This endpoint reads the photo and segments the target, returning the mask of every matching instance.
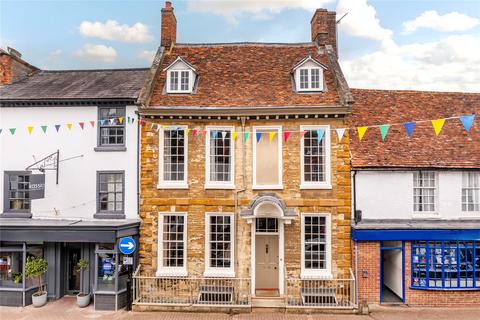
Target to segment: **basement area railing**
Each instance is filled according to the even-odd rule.
[[[335,308],[348,309],[356,307],[355,300],[355,278],[351,269],[347,276],[340,278],[316,280],[293,278],[286,278],[286,287],[285,302],[287,308]]]
[[[140,265],[133,276],[133,285],[134,297],[133,304],[140,305],[190,306],[211,306],[228,307],[251,306],[250,291],[250,279],[244,278],[202,278],[180,277],[164,277],[160,278],[152,275],[140,275]]]

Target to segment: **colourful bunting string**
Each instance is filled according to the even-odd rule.
[[[226,137],[227,133],[227,131],[222,131],[221,133],[222,137],[222,141],[224,141]]]
[[[475,115],[467,115],[465,116],[460,116],[460,120],[464,127],[467,132],[469,132],[473,124],[475,117]]]
[[[123,117],[119,117],[119,123],[122,124],[123,124],[123,120],[124,118]]]
[[[308,131],[300,131],[299,134],[299,139],[301,140],[303,137],[307,132]]]
[[[335,128],[338,137],[338,141],[341,142],[343,138],[344,134],[346,130],[345,128],[337,128],[336,130]]]
[[[287,141],[290,136],[292,132],[290,131],[284,131],[284,141],[287,142]]]
[[[244,132],[243,137],[245,143],[247,141],[249,136],[249,132]]]
[[[433,126],[436,136],[438,136],[440,133],[442,129],[445,122],[445,119],[438,119],[434,120],[431,120],[431,122]]]
[[[408,136],[411,137],[413,133],[415,126],[415,122],[406,122],[405,124],[404,122],[404,127],[406,131]]]
[[[214,139],[216,139],[217,135],[217,131],[213,130],[211,132],[213,140]]]
[[[359,127],[357,128],[359,140],[362,141],[363,137],[365,134],[368,128],[368,126],[362,126],[364,127]]]
[[[193,129],[193,133],[192,134],[194,138],[198,133],[198,130],[197,129]]]
[[[232,137],[233,141],[236,141],[237,136],[237,132],[233,131],[232,133]]]
[[[186,131],[186,136],[188,136],[190,132],[191,129],[187,128]],[[159,129],[158,127],[157,131]]]
[[[0,135],[2,133],[3,129],[0,128]]]
[[[381,135],[382,141],[384,141],[388,133],[390,126],[391,125],[386,124],[382,124],[384,125],[380,125],[379,128]]]
[[[91,126],[93,129],[95,125],[95,121],[90,121]]]
[[[67,127],[70,131],[72,128],[72,123],[67,123]]]

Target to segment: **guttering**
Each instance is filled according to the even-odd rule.
[[[433,165],[431,166],[417,166],[419,167],[408,166],[402,167],[404,166],[380,167],[356,167],[351,171],[357,172],[361,171],[366,172],[368,171],[373,172],[394,172],[409,171],[407,172],[414,171],[462,171],[469,170],[476,171],[480,170],[480,166],[467,166],[461,167],[463,166],[448,167],[439,165],[437,166]]]

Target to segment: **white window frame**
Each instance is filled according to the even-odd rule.
[[[187,227],[188,223],[187,218],[188,218],[187,213],[183,212],[158,212],[158,233],[157,264],[157,268],[156,277],[169,277],[173,276],[184,277],[188,276],[187,265],[187,255],[188,251],[187,244],[187,234],[188,236]],[[183,267],[167,267],[163,266],[163,233],[164,217],[166,216],[183,216],[184,218],[183,240],[184,244]]]
[[[430,170],[420,170],[412,172],[412,203],[413,217],[423,218],[434,217],[438,217],[439,194],[439,177],[437,172]],[[416,187],[415,184],[415,174],[420,173],[420,172],[425,173],[433,173],[435,181],[434,194],[434,211],[419,211],[415,210],[415,195],[414,191]],[[432,187],[427,187],[430,188]]]
[[[300,189],[332,189],[331,178],[331,156],[330,125],[303,125],[299,127],[301,132],[308,130],[315,130],[324,129],[324,137],[323,137],[325,148],[324,160],[325,162],[325,181],[320,182],[305,181],[304,176],[304,136],[302,137],[300,145],[301,164],[301,182]]]
[[[466,203],[463,202],[463,192],[466,188],[468,190],[472,189],[474,190],[477,188],[466,185],[464,185],[464,176],[470,174],[476,175],[478,180],[479,178],[480,180],[480,172],[478,171],[463,171],[461,177],[462,181],[461,200],[461,209],[462,213],[467,215],[470,214],[476,214],[480,213],[480,210],[468,210],[464,210],[463,206],[469,204],[468,202]],[[475,200],[480,201],[480,198]],[[476,202],[474,202],[475,206]]]
[[[169,93],[192,93],[193,87],[193,74],[192,70],[188,69],[168,69],[167,71],[166,92]],[[189,75],[188,88],[187,90],[182,90],[181,87],[181,76],[182,72],[188,72]],[[178,72],[178,85],[177,90],[171,89],[170,85],[171,81],[171,72]]]
[[[235,142],[233,138],[232,139],[232,134],[235,130],[234,126],[206,126],[205,163],[205,189],[235,189],[235,180],[234,171],[235,163]],[[231,147],[231,162],[230,173],[231,181],[210,181],[210,151],[211,135],[211,131],[230,131]]]
[[[295,80],[297,91],[302,92],[320,92],[324,91],[325,84],[324,83],[324,71],[322,67],[321,66],[313,67],[305,67],[299,66],[295,71]],[[301,88],[300,83],[300,70],[308,70],[308,76],[307,87],[305,88]],[[312,88],[312,70],[315,69],[319,69],[319,88]]]
[[[332,244],[331,237],[331,213],[302,213],[301,216],[301,276],[300,274],[301,279],[332,279],[333,277],[331,270],[331,248]],[[313,217],[311,216],[325,217],[326,229],[326,267],[325,269],[305,269],[305,217],[307,216]]]
[[[184,166],[184,179],[181,181],[172,181],[164,180],[164,130],[170,130],[167,125],[167,129],[162,127],[159,131],[159,162],[158,173],[159,175],[157,189],[189,189],[188,182],[188,137],[187,132],[188,126],[184,125],[179,126],[175,126],[175,128],[179,128],[184,131],[184,157],[185,161]]]
[[[252,190],[263,190],[274,189],[278,190],[283,189],[283,161],[282,157],[283,147],[283,139],[282,126],[254,126],[253,129],[252,143],[253,145],[253,183]],[[257,142],[256,137],[257,131],[264,131],[266,130],[270,131],[277,130],[278,140],[278,169],[277,167],[279,180],[277,184],[267,185],[258,185],[256,181],[256,152]],[[262,136],[262,139],[269,139],[268,133],[266,136]]]
[[[205,220],[205,266],[204,277],[235,277],[235,220],[234,213],[214,212],[210,212],[205,215],[206,222]],[[210,238],[211,234],[210,223],[210,216],[230,216],[230,228],[231,232],[230,237],[231,240],[230,253],[231,260],[229,268],[210,267]]]

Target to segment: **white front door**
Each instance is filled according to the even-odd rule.
[[[255,245],[255,258],[256,264],[255,273],[255,286],[256,290],[273,291],[273,293],[278,294],[279,284],[279,260],[278,235],[262,235],[256,234]]]

